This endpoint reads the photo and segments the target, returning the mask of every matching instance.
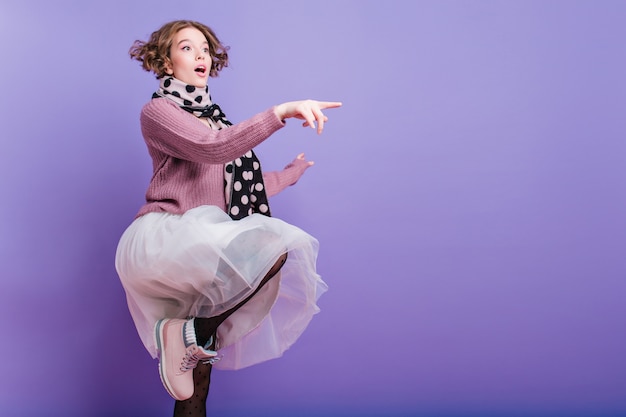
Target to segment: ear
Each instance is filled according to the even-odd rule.
[[[173,75],[173,67],[169,58],[165,58],[164,63],[164,69],[166,74],[169,75]]]

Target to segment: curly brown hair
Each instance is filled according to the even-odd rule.
[[[177,32],[184,28],[191,27],[198,29],[205,37],[209,45],[210,54],[212,58],[212,64],[209,73],[210,77],[217,77],[219,72],[224,68],[228,66],[228,53],[229,47],[222,44],[213,31],[207,26],[199,22],[186,20],[178,20],[167,23],[152,34],[147,42],[138,40],[134,42],[129,51],[130,57],[140,62],[143,69],[154,73],[158,79],[167,75],[166,70],[166,65],[171,65],[170,58],[170,49],[172,45],[173,39]]]

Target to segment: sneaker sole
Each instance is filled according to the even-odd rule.
[[[159,362],[158,366],[160,378],[163,385],[167,391],[170,396],[175,399],[181,401],[186,400],[177,397],[173,392],[171,385],[167,379],[165,373],[162,359],[164,355],[164,347],[163,343],[164,337],[163,332],[164,326],[170,319],[160,319],[155,325],[155,331],[154,336],[159,358]]]

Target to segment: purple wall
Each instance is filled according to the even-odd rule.
[[[283,358],[238,372],[216,372],[210,398],[210,413],[221,416],[626,416],[626,116],[626,1],[329,1],[209,1],[197,2],[145,1],[60,2],[3,0],[0,6],[2,57],[0,204],[0,322],[0,414],[10,416],[170,416],[172,403],[159,381],[156,364],[143,349],[133,327],[113,264],[116,242],[141,203],[151,167],[140,136],[137,113],[156,87],[156,81],[126,57],[129,46],[171,19],[190,18],[210,24],[231,48],[232,66],[211,84],[213,97],[236,122],[278,102],[309,97],[344,101],[344,108],[327,113],[332,117],[322,138],[293,122],[258,149],[266,169],[280,168],[301,150],[317,163],[298,184],[273,200],[273,212],[321,239],[319,270],[332,289],[321,300],[322,310],[303,337]]]

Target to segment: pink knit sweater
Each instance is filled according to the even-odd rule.
[[[183,110],[173,102],[165,98],[156,98],[147,103],[142,110],[140,119],[142,132],[153,162],[153,175],[146,193],[146,204],[139,210],[137,217],[150,212],[166,212],[176,214],[181,214],[193,208],[203,205],[214,205],[225,211],[226,207],[224,184],[224,164],[241,156],[262,142],[285,125],[275,114],[272,108],[260,113],[245,121],[221,130],[212,130],[193,115]],[[263,173],[266,192],[269,198],[296,182],[308,167],[308,162],[296,159],[281,171]]]

